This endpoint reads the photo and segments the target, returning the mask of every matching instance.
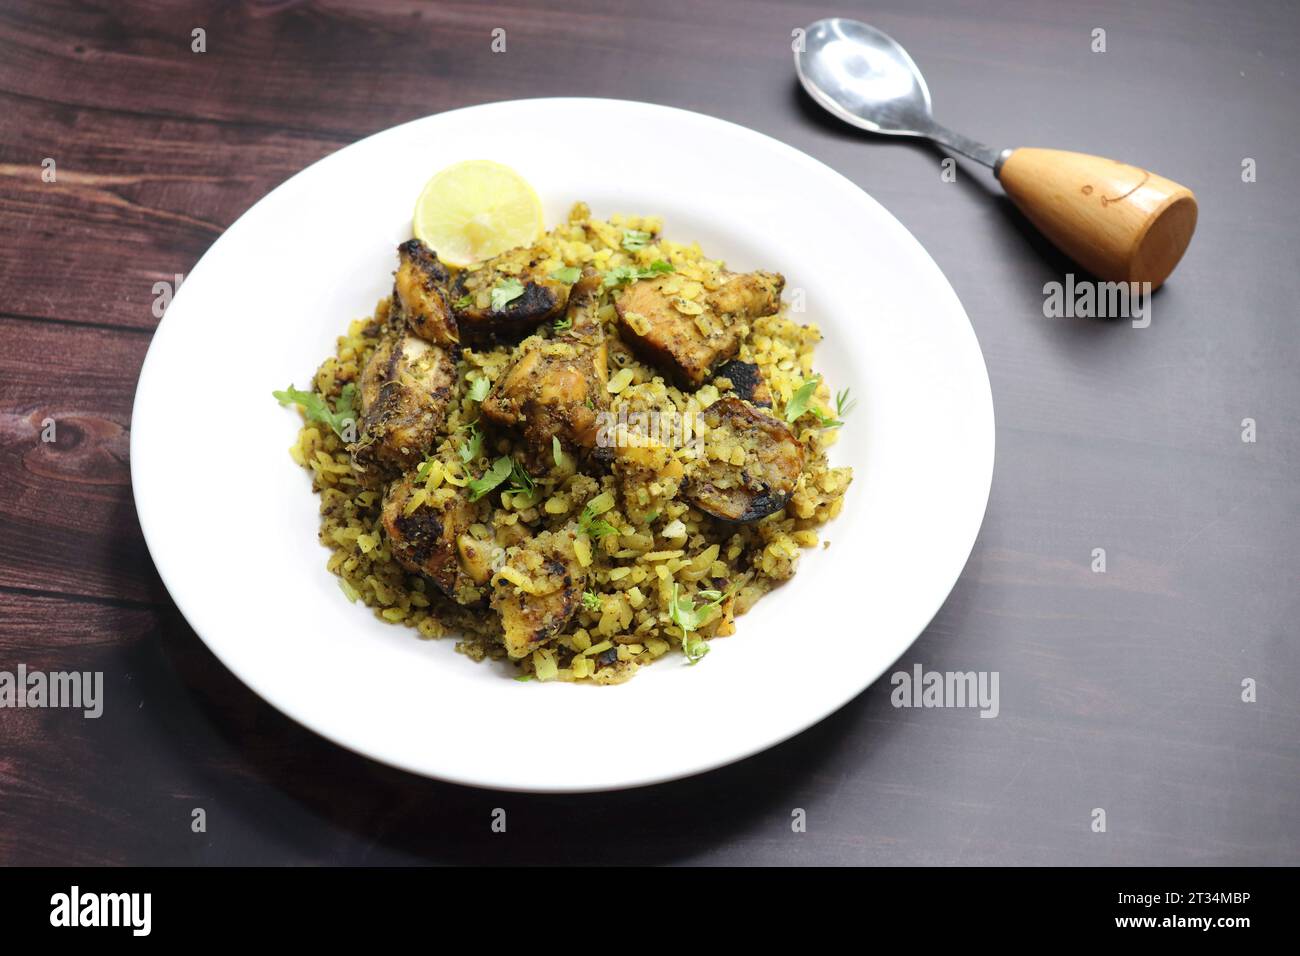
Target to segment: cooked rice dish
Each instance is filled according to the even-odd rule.
[[[472,658],[509,661],[518,679],[620,683],[660,657],[695,663],[766,593],[794,575],[802,549],[818,545],[820,527],[840,512],[852,470],[828,466],[827,454],[850,403],[845,392],[834,398],[812,365],[819,330],[788,317],[779,273],[732,273],[697,247],[667,240],[656,217],[594,218],[581,202],[563,223],[529,247],[515,249],[467,270],[450,269],[417,238],[400,245],[393,289],[369,317],[353,322],[315,374],[312,390],[275,393],[305,415],[291,457],[309,471],[320,499],[321,537],[343,594],[427,638],[457,635],[457,649]]]

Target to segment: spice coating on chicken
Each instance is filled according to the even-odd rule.
[[[785,279],[776,273],[758,272],[731,275],[713,292],[700,291],[694,299],[684,296],[680,278],[669,276],[635,282],[623,292],[616,304],[622,338],[640,355],[684,385],[698,389],[718,365],[735,357],[752,319],[777,313]]]
[[[408,333],[402,333],[379,344],[361,376],[361,434],[350,450],[355,468],[370,476],[408,470],[418,464],[430,449],[444,420],[457,383],[456,364],[446,351]]]
[[[519,429],[526,440],[530,465],[535,466],[551,459],[555,437],[566,451],[586,451],[595,447],[600,413],[609,409],[608,380],[608,356],[604,332],[596,314],[601,288],[601,275],[589,269],[572,289],[562,328],[550,339],[531,339],[523,344],[521,355],[496,383],[480,406],[484,419],[499,426]]]
[[[412,504],[413,495],[423,491],[423,484],[413,472],[392,482],[384,496],[381,520],[390,543],[393,557],[408,570],[425,576],[450,598],[464,605],[479,604],[484,596],[483,589],[490,577],[490,570],[478,548],[488,549],[468,533],[476,518],[476,509],[462,490],[444,484],[432,493],[425,491],[418,503]]]
[[[569,296],[569,284],[553,277],[543,266],[546,256],[540,251],[526,247],[508,251],[474,269],[459,273],[452,283],[449,293],[459,331],[463,340],[470,345],[517,342],[564,312]]]
[[[393,298],[399,321],[403,319],[414,334],[433,344],[450,347],[459,343],[459,333],[447,291],[451,276],[435,254],[419,239],[411,239],[398,246],[399,266],[395,275]]]

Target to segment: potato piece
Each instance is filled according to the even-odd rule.
[[[796,488],[803,466],[803,448],[791,429],[783,422],[758,410],[738,398],[723,398],[706,409],[699,416],[709,429],[705,439],[707,449],[743,453],[744,463],[737,464],[729,458],[723,461],[708,455],[687,466],[686,498],[702,511],[729,522],[748,522],[757,520],[783,508]]]
[[[506,651],[512,659],[520,659],[562,632],[578,608],[588,578],[574,551],[576,532],[571,529],[544,532],[507,552],[505,574],[499,571],[494,578],[491,605],[500,614]],[[528,587],[521,587],[518,581],[526,581]]]

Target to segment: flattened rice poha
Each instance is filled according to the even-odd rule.
[[[297,404],[305,418],[290,455],[309,472],[320,499],[320,539],[331,551],[327,564],[346,597],[427,638],[458,635],[457,649],[473,659],[506,659],[527,679],[620,683],[660,657],[695,663],[767,592],[793,575],[802,550],[818,544],[818,528],[840,512],[852,470],[828,466],[827,453],[851,404],[846,392],[834,397],[812,367],[817,326],[794,322],[781,298],[785,278],[772,272],[734,273],[699,249],[666,239],[658,217],[617,215],[598,220],[579,202],[564,223],[532,243],[465,270],[449,268],[418,238],[401,244],[393,292],[367,317],[353,322],[315,374],[311,391],[276,392],[282,404]]]

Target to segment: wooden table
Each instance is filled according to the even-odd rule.
[[[103,670],[108,711],[99,721],[56,710],[0,710],[0,863],[202,863],[611,862],[956,864],[1300,863],[1300,736],[1297,560],[1300,556],[1300,298],[1297,170],[1300,10],[1284,3],[1087,3],[913,1],[872,4],[871,21],[902,41],[926,72],[941,120],[993,144],[1056,146],[1129,159],[1192,186],[1201,201],[1199,234],[1141,330],[1126,322],[1043,318],[1044,285],[1070,269],[1010,209],[987,174],[962,162],[955,183],[941,180],[940,154],[920,145],[871,139],[828,121],[795,90],[790,31],[844,6],[746,0],[578,1],[564,14],[543,3],[82,3],[48,0],[0,3],[0,670]],[[812,731],[743,764],[670,786],[584,797],[530,797],[466,789],[407,776],[335,748],[276,713],[217,663],[168,600],[141,538],[131,498],[128,442],[134,385],[155,325],[156,284],[185,273],[243,210],[301,167],[370,132],[445,109],[516,97],[587,94],[648,100],[706,112],[764,131],[829,163],[874,195],[920,239],[955,285],[982,343],[996,399],[998,454],[991,501],[979,543],[950,600],[898,667],[999,671],[1002,714],[893,708],[883,681]],[[495,807],[509,811],[507,834],[490,831]],[[793,809],[807,811],[807,833],[791,832]],[[1107,810],[1107,832],[1092,832],[1093,808]],[[493,29],[506,29],[506,53],[491,52]],[[1093,28],[1106,29],[1107,52],[1092,52]],[[214,374],[197,396],[233,387]],[[207,832],[192,832],[193,809],[206,810]],[[1107,572],[1092,571],[1094,548],[1106,549]],[[1255,159],[1257,182],[1242,182],[1243,159]],[[1244,418],[1256,420],[1257,441],[1242,441]],[[56,421],[57,441],[41,442],[44,420]],[[1242,702],[1244,679],[1256,681],[1257,701]]]

